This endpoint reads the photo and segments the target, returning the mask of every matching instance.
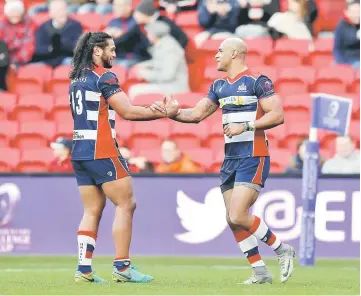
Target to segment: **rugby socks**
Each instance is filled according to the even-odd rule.
[[[249,232],[253,234],[254,236],[262,241],[268,245],[278,254],[279,249],[283,248],[282,247],[282,243],[281,242],[276,236],[260,218],[256,216],[254,216],[255,218],[254,222],[252,226],[249,230]]]
[[[130,261],[129,257],[126,258],[118,257],[114,259],[113,266],[120,272],[122,272],[126,270],[130,267]]]
[[[233,234],[242,252],[244,253],[253,269],[256,274],[260,275],[264,275],[268,274],[268,271],[263,260],[262,259],[259,253],[258,247],[258,243],[257,238],[248,231],[241,229],[243,230],[241,230],[237,232],[233,232]]]
[[[78,271],[79,271],[84,274],[87,274],[92,272],[92,259],[96,241],[97,237],[97,235],[91,231],[79,231],[77,232],[78,246],[78,260],[79,258],[78,265]]]

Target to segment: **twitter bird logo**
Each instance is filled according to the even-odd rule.
[[[189,232],[175,235],[175,238],[180,241],[191,244],[198,244],[210,241],[219,236],[227,227],[226,214],[226,210],[221,192],[219,186],[208,191],[205,197],[204,203],[200,203],[191,199],[181,190],[177,192],[177,213],[181,221],[182,226]]]

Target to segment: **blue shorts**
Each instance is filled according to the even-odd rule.
[[[246,157],[248,158],[232,159],[225,159],[222,166],[221,171],[221,189],[222,193],[234,187],[235,183],[241,183],[256,184],[263,188],[269,174],[270,168],[270,157]]]
[[[98,185],[115,180],[126,177],[130,175],[129,169],[125,159],[121,157],[116,157],[112,158],[108,158],[93,160],[72,160],[72,164],[75,174],[77,180],[78,186],[87,185]]]

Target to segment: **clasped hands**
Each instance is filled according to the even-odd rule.
[[[149,107],[153,112],[158,111],[164,114],[165,114],[165,116],[169,118],[173,118],[179,114],[180,108],[177,100],[173,98],[170,96],[165,96],[163,100],[164,101],[156,101],[150,106]]]

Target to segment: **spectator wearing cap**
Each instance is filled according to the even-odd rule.
[[[113,37],[116,47],[116,52],[117,56],[115,62],[115,64],[131,67],[139,62],[149,59],[150,56],[147,50],[149,45],[147,38],[140,30],[133,16],[132,5],[131,0],[113,0],[113,9],[115,18],[110,21],[105,30],[110,35]]]
[[[350,65],[359,70],[360,64],[360,1],[351,0],[353,1],[348,1],[346,10],[343,17],[337,26],[335,33],[334,46],[333,53],[335,60],[337,64],[343,64]]]
[[[32,21],[26,14],[23,1],[15,0],[5,2],[4,11],[4,16],[0,22],[0,40],[6,44],[10,53],[10,63],[16,67],[28,63],[32,59],[35,47],[35,25]]]
[[[154,5],[153,0],[143,0],[136,8],[134,13],[134,17],[137,23],[144,34],[146,34],[143,29],[143,25],[148,25],[156,21],[160,21],[164,22],[168,24],[170,28],[170,35],[174,37],[183,48],[186,48],[188,44],[188,37],[180,27],[174,22],[167,17],[160,15],[159,11]]]
[[[72,141],[72,140],[65,138],[58,138],[56,141],[51,143],[50,145],[53,150],[54,157],[55,157],[53,161],[51,163],[49,169],[50,172],[73,172],[71,161]]]
[[[195,42],[197,47],[200,47],[208,38],[217,39],[222,39],[232,37],[238,24],[239,6],[238,2],[234,0],[202,0],[198,7],[198,16],[199,24],[206,30],[202,32],[195,36]]]
[[[52,0],[49,5],[49,12],[51,19],[41,25],[36,32],[36,47],[33,61],[42,62],[48,65],[55,67],[61,64],[65,64],[70,65],[73,53],[76,43],[82,32],[82,25],[77,21],[67,17],[67,4],[66,0]]]
[[[150,50],[152,59],[144,62],[136,66],[136,71],[138,78],[146,80],[148,83],[137,84],[132,86],[129,91],[130,97],[134,98],[136,95],[148,93],[157,93],[172,94],[185,92],[189,92],[188,75],[188,69],[185,56],[185,51],[170,33],[170,27],[167,23],[160,21],[156,21],[144,27],[147,32],[148,38],[153,45]]]

